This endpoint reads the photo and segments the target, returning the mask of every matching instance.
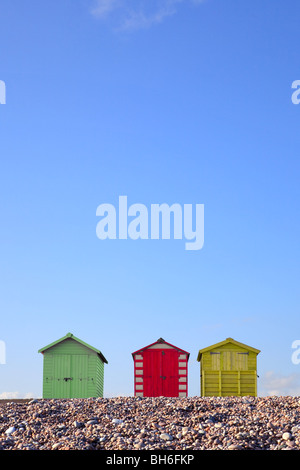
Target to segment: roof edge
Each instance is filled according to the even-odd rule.
[[[156,344],[161,344],[161,345],[165,344],[171,346],[171,347],[180,351],[188,355],[188,359],[190,355],[190,353],[170,343],[166,342],[163,338],[159,338],[158,340],[152,343],[137,350],[133,352],[132,351],[132,356],[133,356],[139,352],[149,348],[150,347]]]
[[[214,344],[208,347],[203,348],[199,350],[197,357],[197,361],[200,362],[202,354],[208,351],[217,347],[220,347],[226,344],[231,343],[232,343],[243,348],[248,349],[257,354],[259,354],[261,351],[244,343],[239,342],[229,337],[222,341]]]
[[[101,352],[101,351],[93,347],[87,343],[81,340],[72,334],[73,333],[68,332],[65,336],[57,340],[38,350],[38,353],[42,353],[42,354],[48,349],[64,341],[69,338],[72,339],[81,344],[89,349],[93,350],[96,353],[101,357],[102,361],[108,364],[107,360]]]

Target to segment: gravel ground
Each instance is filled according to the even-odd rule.
[[[68,399],[36,399],[28,401],[20,401],[0,402],[0,450],[178,450],[296,450],[300,450],[300,397],[216,397],[212,398],[202,397],[174,398],[159,397],[154,398],[117,397],[111,398]]]

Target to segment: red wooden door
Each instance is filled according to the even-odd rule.
[[[178,354],[177,350],[169,349],[163,351],[162,358],[162,367],[163,383],[162,387],[163,391],[163,396],[172,397],[178,397],[179,391],[179,381],[178,358]]]
[[[170,349],[149,349],[144,351],[143,358],[143,374],[144,396],[159,396],[178,397],[178,381],[179,376],[178,371],[178,351]]]
[[[161,350],[149,350],[144,350],[143,359],[143,376],[144,392],[144,396],[153,397],[162,395],[162,381],[161,377],[162,375],[162,371]]]

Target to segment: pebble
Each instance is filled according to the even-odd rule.
[[[83,424],[75,420],[73,423],[73,426],[77,428],[79,428],[83,426]]]
[[[181,432],[182,436],[184,436],[188,434],[190,430],[190,428],[188,427],[183,427]]]
[[[153,397],[145,398],[127,397],[74,399],[42,399],[10,401],[0,400],[0,450],[155,450],[165,449],[177,451],[190,449],[197,450],[300,450],[300,397],[280,397],[193,397],[181,398]]]
[[[145,444],[143,442],[139,442],[134,445],[135,449],[143,449],[141,448],[145,447]]]
[[[122,424],[123,422],[123,420],[119,419],[113,419],[112,422],[114,424]]]
[[[57,450],[61,445],[61,443],[59,442],[54,444],[53,444],[51,448],[53,450]]]
[[[242,450],[243,448],[242,446],[234,444],[230,444],[232,445],[229,445],[228,450]]]
[[[170,441],[174,439],[173,438],[170,434],[166,433],[162,433],[160,436],[160,438],[166,441]]]
[[[16,428],[13,426],[9,427],[5,432],[6,435],[9,435],[13,433],[14,431],[15,433]]]
[[[95,425],[93,424],[98,424],[98,420],[92,419],[93,420],[88,420],[86,424],[88,426]]]

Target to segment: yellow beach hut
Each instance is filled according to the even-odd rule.
[[[200,364],[200,374],[201,396],[257,396],[257,356],[260,352],[260,350],[239,342],[231,338],[228,338],[223,341],[199,350],[197,360]]]

